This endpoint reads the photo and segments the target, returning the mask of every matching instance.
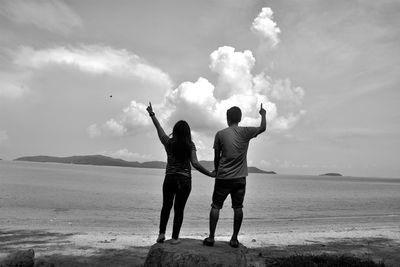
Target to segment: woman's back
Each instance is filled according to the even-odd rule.
[[[190,178],[191,177],[191,173],[190,154],[186,157],[178,158],[174,155],[173,151],[172,146],[173,139],[165,135],[161,138],[161,142],[162,142],[165,148],[167,155],[167,159],[166,174],[180,174]],[[196,150],[195,146],[192,142],[191,149],[189,150]]]

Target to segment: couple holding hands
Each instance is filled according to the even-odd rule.
[[[261,117],[260,127],[242,127],[238,125],[241,120],[242,114],[240,108],[235,106],[228,109],[226,115],[228,127],[217,132],[214,141],[214,164],[215,170],[211,172],[204,168],[197,159],[196,148],[192,140],[190,127],[186,121],[180,120],[174,126],[170,138],[165,132],[157,119],[150,102],[147,110],[157,131],[158,136],[167,153],[167,162],[165,178],[163,184],[163,201],[160,218],[159,233],[157,242],[162,243],[165,239],[165,232],[171,210],[174,206],[174,214],[172,238],[171,243],[175,244],[179,243],[179,234],[183,219],[185,206],[191,191],[191,165],[205,175],[215,178],[215,182],[209,220],[209,237],[204,239],[203,244],[209,246],[213,246],[215,231],[219,217],[219,212],[226,198],[230,193],[234,212],[233,233],[229,245],[237,249],[239,245],[238,236],[243,218],[243,202],[246,188],[247,164],[247,151],[250,140],[266,130],[266,112],[261,103],[259,113]]]

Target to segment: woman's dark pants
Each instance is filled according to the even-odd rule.
[[[186,203],[191,191],[191,178],[182,175],[176,174],[167,174],[164,180],[163,187],[163,204],[161,212],[160,221],[160,225],[159,234],[164,233],[165,234],[171,208],[174,206],[174,216],[172,238],[174,239],[178,239],[180,230],[183,220],[184,210]]]

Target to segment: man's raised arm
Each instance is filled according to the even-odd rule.
[[[265,131],[266,129],[266,111],[263,107],[262,102],[261,105],[259,113],[261,116],[261,122],[259,128],[259,133],[261,133]]]

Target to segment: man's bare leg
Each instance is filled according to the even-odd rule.
[[[209,237],[204,240],[203,242],[204,244],[209,246],[213,246],[214,242],[215,234],[215,232],[219,217],[219,209],[214,208],[212,207],[210,211],[209,222],[209,228],[210,232]]]
[[[238,245],[238,236],[241,226],[243,219],[243,212],[242,208],[235,208],[234,211],[234,215],[233,230],[233,234],[231,238],[231,243],[230,241],[231,246],[237,247]]]
[[[219,209],[214,208],[212,207],[210,211],[210,222],[209,226],[210,232],[209,238],[213,240],[214,240],[216,227],[218,222],[219,216]]]

